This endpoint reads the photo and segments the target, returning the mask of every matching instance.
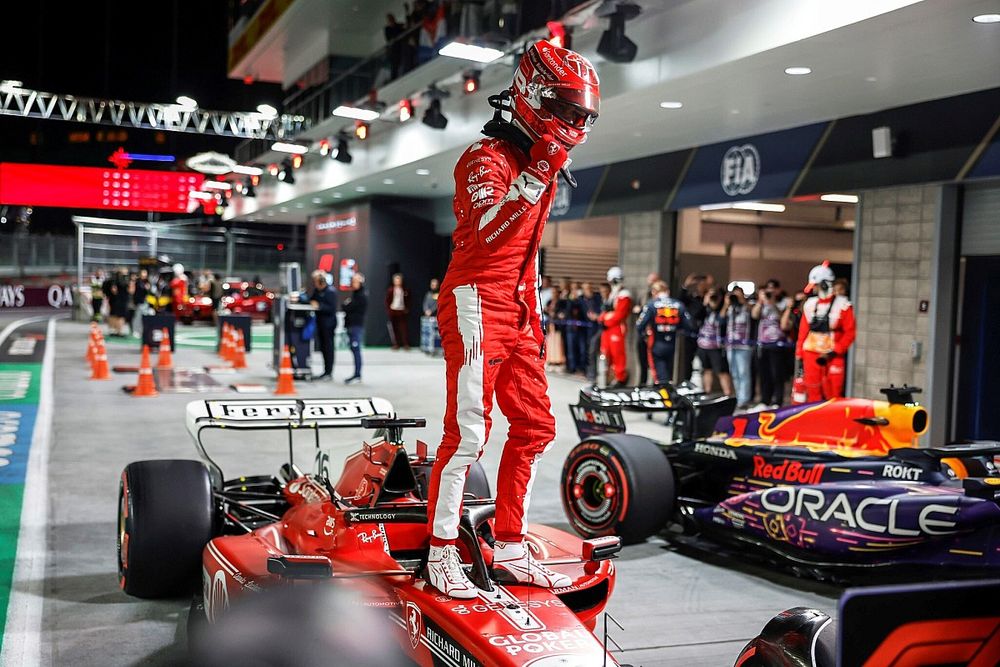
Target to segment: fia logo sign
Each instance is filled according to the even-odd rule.
[[[758,182],[760,174],[760,156],[756,148],[751,144],[730,147],[724,155],[721,167],[721,184],[724,191],[728,196],[744,195],[749,193],[754,189]]]

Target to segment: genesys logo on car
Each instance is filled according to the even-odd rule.
[[[769,463],[763,456],[755,455],[753,459],[754,467],[752,476],[756,478],[800,484],[816,484],[821,481],[826,467],[823,463],[808,468],[798,461],[782,460],[778,463]]]

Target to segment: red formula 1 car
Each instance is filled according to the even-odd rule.
[[[237,598],[295,582],[346,588],[366,606],[388,612],[400,651],[419,665],[576,665],[619,665],[592,631],[615,585],[615,569],[611,561],[621,544],[616,536],[584,540],[555,529],[532,524],[526,540],[538,559],[574,580],[568,588],[549,590],[525,586],[501,586],[490,579],[493,504],[483,470],[477,466],[470,473],[460,527],[460,549],[471,579],[483,590],[477,600],[454,600],[427,586],[420,576],[428,551],[424,489],[433,460],[418,440],[416,455],[407,453],[402,443],[402,428],[423,425],[423,420],[393,419],[390,403],[378,398],[356,399],[283,399],[194,401],[187,406],[187,427],[203,460],[139,461],[124,468],[119,493],[118,568],[121,588],[130,595],[147,598],[174,596],[195,588],[200,575],[203,589],[192,610],[203,609],[209,623],[218,619]],[[303,475],[290,459],[275,476],[241,477],[227,481],[204,447],[204,433],[221,429],[287,430],[289,459],[293,458],[295,434],[307,435],[315,443],[316,473]],[[378,428],[383,434],[348,458],[337,482],[331,483],[328,454],[322,446],[332,428]]]
[[[274,293],[261,285],[244,281],[240,282],[228,282],[223,284],[224,295],[221,300],[222,308],[232,314],[245,314],[256,320],[271,322]]]

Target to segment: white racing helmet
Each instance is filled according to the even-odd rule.
[[[607,281],[610,283],[619,283],[623,281],[624,277],[623,272],[621,268],[617,266],[613,266],[608,269],[606,276]]]
[[[176,277],[182,277],[184,274],[184,266],[179,263],[175,263],[172,267],[173,272]]]
[[[824,296],[829,293],[836,278],[827,261],[812,268],[809,273],[808,278],[808,283],[805,288],[805,293],[813,293],[815,290],[819,295]]]

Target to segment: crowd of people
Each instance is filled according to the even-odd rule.
[[[543,277],[540,292],[541,308],[546,317],[548,368],[597,381],[603,333],[610,328],[634,329],[635,346],[629,352],[638,367],[638,375],[631,384],[690,381],[699,371],[702,390],[736,396],[738,410],[782,405],[787,400],[790,380],[795,372],[795,348],[806,295],[802,290],[789,295],[777,279],[771,279],[750,295],[737,284],[725,289],[709,274],[687,275],[675,297],[671,294],[668,284],[656,274],[648,275],[646,292],[635,298],[611,280],[596,285],[564,279],[555,284],[549,276]],[[629,318],[620,324],[613,316],[620,299],[628,300]],[[833,294],[846,296],[849,287],[845,278],[833,282]],[[622,385],[628,380],[617,368],[611,368],[610,381]],[[605,352],[609,365],[615,366],[614,352],[605,341]]]
[[[133,273],[123,267],[108,271],[100,269],[93,273],[90,280],[92,317],[93,322],[106,322],[108,326],[108,335],[114,337],[126,337],[133,334],[139,328],[135,326],[137,314],[141,315],[150,295],[156,296],[162,288],[169,294],[169,284],[162,284],[157,280],[151,280],[145,268]]]

